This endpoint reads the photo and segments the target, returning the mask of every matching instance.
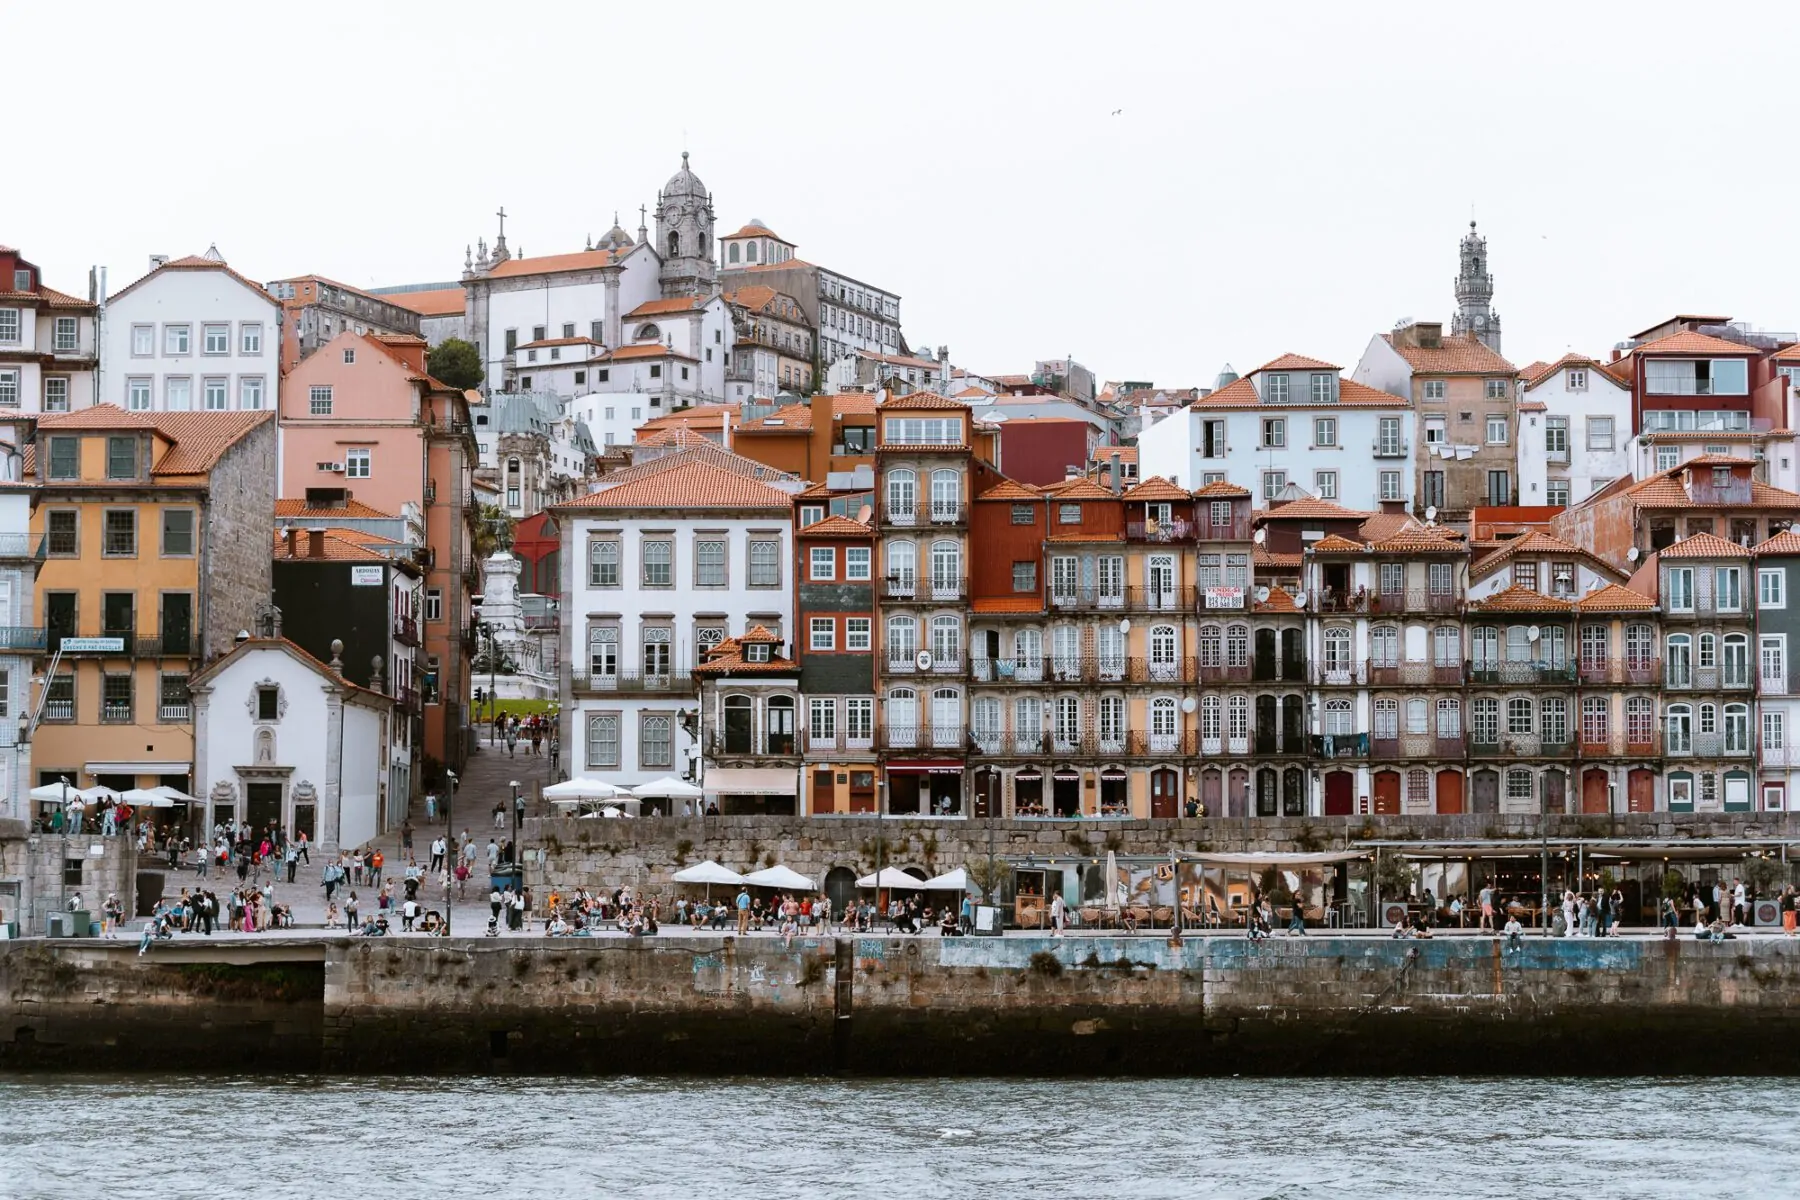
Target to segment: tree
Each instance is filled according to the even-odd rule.
[[[435,378],[453,387],[465,390],[479,387],[485,381],[485,371],[479,350],[474,344],[460,338],[449,338],[431,350],[427,360],[429,373]]]

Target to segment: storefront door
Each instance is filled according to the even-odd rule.
[[[280,825],[283,815],[283,785],[278,783],[251,783],[246,786],[246,819],[251,826],[253,837],[260,837],[272,825]]]
[[[1655,779],[1654,772],[1646,768],[1637,768],[1630,771],[1628,777],[1628,810],[1634,813],[1642,812],[1646,813],[1655,811]]]
[[[1499,774],[1491,770],[1482,770],[1474,773],[1472,781],[1473,812],[1483,814],[1491,814],[1498,812],[1499,784]]]
[[[1383,771],[1375,774],[1373,783],[1374,793],[1374,812],[1379,815],[1398,815],[1400,811],[1401,777],[1397,772]]]
[[[1349,771],[1332,771],[1325,776],[1324,815],[1331,816],[1343,816],[1352,815],[1354,810],[1354,777]]]
[[[1159,768],[1151,773],[1151,817],[1156,818],[1172,818],[1180,815],[1179,776],[1176,771],[1166,768]]]
[[[1464,778],[1462,772],[1452,769],[1438,771],[1436,779],[1436,811],[1441,814],[1461,814],[1464,810]]]
[[[1609,787],[1610,780],[1606,771],[1594,767],[1584,772],[1582,777],[1581,810],[1583,814],[1604,814],[1608,812]]]

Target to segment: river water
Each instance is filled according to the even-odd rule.
[[[611,1079],[553,1080],[0,1076],[0,1196],[115,1200],[244,1197],[254,1200],[636,1197],[763,1198],[1076,1197],[1578,1197],[1793,1196],[1800,1187],[1800,1138],[1793,1083],[1776,1080],[1090,1080],[826,1081]]]

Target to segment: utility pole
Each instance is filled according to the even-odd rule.
[[[460,866],[463,849],[455,843],[453,812],[458,777],[455,771],[446,769],[445,773],[448,783],[448,791],[445,812],[447,846],[453,850]],[[446,888],[445,931],[446,938],[451,935],[454,900]],[[451,868],[452,876],[456,868]]]

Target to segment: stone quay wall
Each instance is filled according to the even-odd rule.
[[[684,1072],[702,1073],[1268,1075],[1800,1072],[1800,945],[1777,937],[1698,944],[1694,939],[1530,940],[1512,955],[1493,939],[1406,941],[1338,935],[1250,942],[1239,937],[899,938],[729,938],[679,935],[648,939],[312,939],[162,943],[141,960],[133,942],[17,942],[0,945],[0,1069],[143,1069],[429,1071],[450,1074]]]
[[[1539,839],[1542,828],[1536,815],[1457,814],[1400,817],[1222,818],[1131,820],[980,820],[759,817],[596,819],[545,818],[526,821],[523,838],[528,853],[543,851],[543,863],[532,862],[528,877],[535,886],[609,891],[626,884],[667,891],[672,872],[709,858],[741,873],[781,862],[821,884],[832,869],[842,867],[862,876],[874,871],[879,844],[882,864],[936,874],[988,858],[990,844],[997,859],[1102,857],[1110,850],[1120,855],[1163,856],[1172,849],[1228,851],[1335,851],[1360,840]],[[1800,839],[1800,813],[1657,813],[1550,817],[1551,838],[1625,837],[1647,841],[1684,841],[1709,838]]]

